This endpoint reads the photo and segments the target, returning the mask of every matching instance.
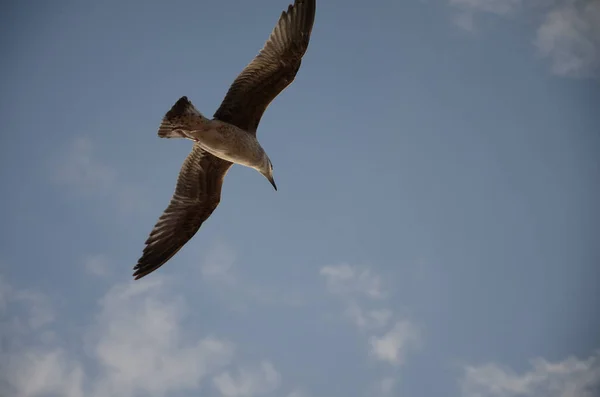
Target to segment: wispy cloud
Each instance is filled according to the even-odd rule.
[[[272,363],[265,361],[254,366],[246,365],[236,372],[227,368],[235,368],[237,350],[232,342],[212,335],[200,336],[184,327],[189,312],[187,302],[166,279],[157,276],[150,279],[118,285],[112,288],[99,300],[96,313],[78,341],[70,339],[66,341],[58,326],[60,321],[52,322],[56,314],[46,306],[48,301],[43,295],[17,290],[4,282],[0,282],[3,314],[26,326],[27,333],[16,330],[9,335],[3,326],[2,339],[9,338],[16,343],[3,343],[0,352],[0,383],[10,395],[18,397],[36,397],[50,394],[71,397],[101,397],[115,395],[130,397],[139,395],[152,396],[164,396],[187,391],[195,391],[204,386],[212,387],[223,396],[250,396],[273,390],[280,385],[280,377]],[[55,330],[55,338],[43,337],[49,331]],[[13,306],[23,303],[25,310],[16,310]]]
[[[360,331],[364,333],[369,357],[391,365],[387,369],[397,370],[403,363],[409,350],[418,347],[421,340],[420,330],[409,319],[399,318],[389,306],[388,298],[390,294],[385,290],[382,278],[370,268],[353,266],[343,264],[334,266],[325,266],[320,269],[320,275],[326,279],[326,287],[329,293],[341,300],[345,306],[344,313]],[[396,381],[396,373],[381,378],[370,387],[369,395],[387,396],[392,395]],[[390,324],[395,317],[396,319],[390,327]]]
[[[28,289],[14,289],[0,274],[0,310],[6,312],[9,307],[15,307],[28,314],[25,317],[13,318],[7,323],[5,322],[2,327],[6,333],[9,329],[15,332],[23,332],[29,330],[37,330],[48,324],[52,323],[55,318],[55,314],[51,306],[49,298],[38,292]]]
[[[8,377],[9,391],[18,397],[40,396],[50,394],[71,397],[81,397],[85,395],[83,391],[83,382],[84,372],[81,363],[70,359],[64,349],[59,348],[49,349],[35,349],[31,348],[20,355],[10,358],[11,366],[6,369],[5,373]]]
[[[519,374],[509,368],[504,368],[494,363],[490,363],[479,366],[467,366],[464,370],[464,375],[461,381],[462,393],[464,397],[593,397],[600,395],[600,351],[584,360],[574,357],[570,357],[562,361],[552,362],[539,358],[531,361],[531,370]]]
[[[375,336],[371,337],[369,341],[370,345],[370,353],[379,360],[387,362],[393,365],[402,365],[408,350],[417,347],[420,340],[420,333],[416,326],[409,321],[404,320],[402,321],[397,321],[393,327],[383,335],[379,337]]]
[[[538,29],[534,42],[542,56],[550,59],[552,63],[552,72],[558,75],[573,77],[600,77],[600,1],[575,1],[551,10],[546,16],[543,23]]]
[[[213,381],[216,388],[223,397],[249,397],[261,395],[269,393],[275,390],[280,386],[281,378],[279,374],[271,363],[267,361],[262,361],[258,367],[241,368],[233,375],[228,371],[214,377]]]
[[[371,330],[385,327],[393,316],[392,311],[384,307],[365,309],[367,302],[383,302],[388,294],[384,289],[382,280],[380,276],[373,273],[371,269],[365,267],[351,266],[347,264],[341,264],[339,265],[331,265],[325,266],[320,269],[320,275],[325,278],[326,283],[326,287],[329,293],[337,297],[344,303],[345,307],[344,313],[359,329]]]
[[[457,11],[453,17],[453,22],[460,28],[473,33],[476,29],[475,20],[475,15],[485,13],[501,16],[511,15],[521,8],[522,4],[522,0],[449,0],[450,5]]]
[[[85,197],[106,200],[110,200],[122,213],[128,213],[142,211],[147,208],[147,203],[138,187],[122,181],[115,169],[97,157],[92,140],[85,137],[77,137],[60,153],[54,158],[52,178],[53,182],[67,189],[71,192]]]
[[[0,274],[0,294],[2,302],[0,306],[1,321],[0,328],[0,387],[5,391],[17,397],[24,397],[44,395],[48,393],[62,395],[69,397],[82,397],[82,369],[80,363],[72,363],[63,349],[58,346],[47,347],[44,342],[53,342],[52,333],[48,330],[55,319],[56,315],[50,304],[50,299],[39,292],[25,289],[19,289],[12,286]]]
[[[526,12],[537,14],[542,21],[537,28],[533,42],[541,57],[549,59],[551,63],[551,69],[553,73],[560,76],[576,78],[600,78],[600,3],[596,1],[580,0],[568,0],[564,1],[548,0],[540,0],[524,2],[523,0],[449,0],[450,4],[455,7],[457,13],[453,18],[456,25],[468,31],[475,31],[474,15],[487,13],[503,17],[509,15],[519,15]]]
[[[360,328],[376,329],[384,327],[388,324],[393,315],[392,311],[388,309],[382,309],[364,310],[356,301],[349,299],[347,303],[347,307],[344,313]]]
[[[100,379],[94,385],[94,395],[134,395],[141,392],[151,395],[163,395],[171,391],[196,389],[207,375],[229,363],[233,354],[233,344],[218,338],[207,336],[199,339],[187,338],[181,326],[187,309],[183,297],[171,293],[167,294],[163,279],[155,278],[144,283],[130,283],[113,288],[100,302],[101,309],[91,337],[91,350],[103,369]]]
[[[368,268],[359,268],[344,264],[333,266],[326,266],[320,269],[320,274],[326,278],[327,286],[329,292],[340,295],[357,294],[363,295],[369,298],[376,299],[380,299],[385,297],[385,292],[383,291],[381,279],[379,276],[372,274]]]

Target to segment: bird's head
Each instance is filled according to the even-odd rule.
[[[274,181],[273,174],[273,166],[270,160],[266,154],[265,153],[264,158],[261,166],[258,170],[272,185],[277,192],[277,187]]]

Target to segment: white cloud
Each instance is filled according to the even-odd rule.
[[[357,327],[375,329],[384,327],[387,325],[393,314],[389,309],[376,309],[365,312],[356,302],[350,301],[345,312],[347,316],[349,316]]]
[[[20,306],[27,314],[26,319],[12,319],[13,321],[8,323],[4,323],[3,327],[11,327],[15,332],[18,328],[20,333],[27,329],[36,330],[44,326],[53,322],[55,318],[55,314],[51,307],[49,298],[41,293],[27,289],[15,289],[5,281],[0,274],[0,310],[4,312],[12,305]]]
[[[48,394],[70,397],[81,397],[85,396],[83,389],[83,379],[84,375],[81,363],[70,359],[64,349],[58,348],[49,349],[31,348],[21,354],[10,358],[11,363],[5,374],[8,378],[8,383],[12,386],[15,397],[27,397],[44,396]]]
[[[9,338],[10,344],[2,344],[0,352],[0,384],[6,385],[7,392],[16,397],[41,397],[49,394],[71,397],[101,397],[115,395],[130,397],[139,395],[152,396],[163,396],[187,390],[197,390],[205,380],[215,375],[231,363],[234,356],[234,347],[231,342],[211,336],[198,337],[184,330],[183,325],[187,312],[187,305],[183,298],[174,293],[163,278],[155,277],[148,280],[132,282],[114,287],[100,300],[98,310],[94,320],[84,331],[80,343],[70,338],[64,346],[61,338],[46,331],[35,331],[43,324],[48,328],[48,316],[42,316],[35,310],[42,300],[30,296],[42,296],[23,292],[10,288],[7,305],[23,302],[29,307],[15,315],[19,321],[13,322],[27,324],[28,333],[38,336],[32,339],[24,337],[26,333],[20,332],[9,334],[3,328],[3,339]],[[7,288],[2,286],[3,297]]]
[[[363,295],[372,299],[380,299],[385,297],[385,291],[383,291],[381,279],[378,275],[372,274],[370,270],[365,268],[361,269],[345,264],[334,266],[326,266],[320,269],[320,274],[326,278],[327,286],[328,290],[333,294],[344,295],[356,294]]]
[[[393,365],[402,365],[408,350],[416,348],[420,342],[420,331],[409,321],[403,320],[396,322],[393,328],[379,338],[374,336],[370,338],[370,353],[376,358],[382,361],[385,361]]]
[[[552,10],[546,16],[542,24],[537,31],[537,35],[534,42],[542,56],[550,59],[552,63],[552,70],[554,74],[572,77],[585,77],[600,76],[600,1],[575,1]]]
[[[97,158],[92,141],[85,137],[77,137],[67,148],[54,159],[55,163],[53,169],[53,181],[60,186],[65,187],[78,194],[88,197],[111,200],[121,212],[127,213],[146,210],[147,204],[138,188],[119,179],[116,170]]]
[[[358,329],[366,333],[366,340],[368,348],[368,354],[378,360],[391,364],[394,371],[403,363],[408,350],[418,347],[421,338],[419,329],[408,319],[397,319],[389,328],[391,320],[395,317],[393,310],[383,307],[373,307],[365,310],[365,305],[386,301],[389,294],[383,290],[381,278],[369,269],[354,267],[344,264],[336,266],[326,266],[320,269],[321,276],[325,278],[328,291],[339,298],[345,305],[344,313]],[[386,376],[373,383],[370,387],[369,395],[388,396],[392,395],[396,381],[395,376]],[[388,328],[380,337],[375,332]]]
[[[585,360],[572,357],[555,363],[539,358],[531,361],[532,369],[519,375],[509,368],[503,368],[493,362],[479,366],[467,366],[461,384],[463,397],[595,397],[600,395],[600,352],[597,352]]]
[[[385,327],[393,315],[389,309],[382,308],[367,310],[363,308],[365,299],[373,301],[381,301],[387,297],[387,292],[383,290],[381,277],[367,268],[360,268],[345,264],[334,266],[325,266],[320,269],[321,276],[325,278],[327,289],[331,294],[337,296],[345,303],[346,307],[344,312],[358,328],[365,329],[375,329]]]
[[[164,294],[165,285],[162,279],[156,277],[143,283],[135,282],[113,288],[101,301],[101,310],[92,334],[90,351],[103,369],[102,374],[93,387],[94,395],[134,395],[142,391],[145,395],[162,396],[177,390],[196,390],[204,378],[229,363],[233,355],[233,345],[229,342],[213,337],[195,338],[187,337],[181,325],[186,312],[186,305],[182,297]]]
[[[0,310],[2,320],[0,326],[0,385],[17,397],[23,397],[43,395],[51,393],[72,397],[81,397],[81,366],[77,363],[72,363],[67,360],[64,350],[59,347],[47,348],[42,345],[53,341],[53,332],[47,329],[54,322],[55,314],[51,307],[49,298],[39,292],[26,289],[18,289],[7,283],[0,274]],[[25,343],[43,346],[33,348]],[[19,353],[15,354],[14,349],[19,349]]]
[[[600,77],[600,2],[588,0],[530,0],[526,2],[522,0],[449,0],[450,4],[454,6],[458,12],[453,18],[455,24],[463,29],[470,31],[474,30],[474,15],[478,13],[487,13],[502,16],[506,16],[510,14],[520,15],[519,11],[537,14],[543,22],[538,26],[533,43],[542,57],[550,59],[552,72],[557,75],[578,78],[587,78]],[[524,4],[528,6],[525,10]]]
[[[277,389],[281,382],[281,377],[270,362],[264,360],[258,368],[242,368],[237,371],[237,374],[233,375],[229,372],[225,372],[213,378],[213,382],[216,388],[223,397],[250,397],[269,393]]]
[[[28,321],[29,325],[32,329],[37,329],[54,321],[55,316],[51,308],[47,297],[32,291],[24,290],[26,291],[18,291],[15,293],[14,300],[26,303],[29,308],[29,317]]]
[[[489,13],[502,16],[508,15],[514,13],[517,9],[521,7],[523,0],[449,0],[450,4],[455,7],[458,11],[453,17],[453,21],[455,25],[467,31],[471,32],[475,31],[474,13]]]

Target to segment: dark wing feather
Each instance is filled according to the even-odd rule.
[[[175,192],[170,203],[156,224],[145,243],[145,247],[142,255],[134,269],[134,279],[139,279],[159,268],[181,249],[195,234],[203,223],[212,213],[219,204],[223,179],[232,163],[218,158],[203,150],[196,144],[182,165]]]
[[[302,58],[307,49],[314,21],[316,4],[314,0],[295,0],[294,4],[289,6],[287,11],[283,12],[269,38],[259,53],[245,68],[235,80],[229,89],[221,105],[214,115],[214,118],[230,123],[255,135],[256,130],[263,113],[274,98],[293,81],[300,66]]]

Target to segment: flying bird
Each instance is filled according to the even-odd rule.
[[[158,134],[160,138],[187,138],[195,142],[191,152],[184,161],[179,174],[174,193],[168,206],[158,220],[145,243],[143,253],[134,267],[133,277],[137,280],[158,269],[177,253],[196,233],[204,221],[209,218],[220,202],[223,180],[230,167],[235,163],[255,169],[266,177],[276,190],[272,163],[256,138],[256,131],[263,113],[271,102],[294,80],[308,46],[314,22],[316,0],[296,0],[281,15],[264,46],[255,57],[234,80],[220,106],[211,120],[202,115],[185,96],[179,99],[165,115],[159,127]]]

